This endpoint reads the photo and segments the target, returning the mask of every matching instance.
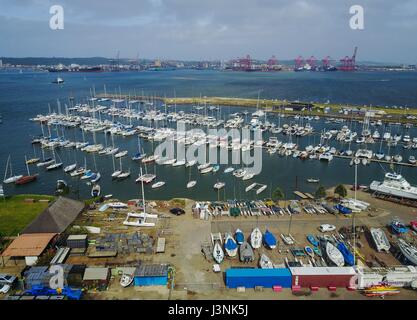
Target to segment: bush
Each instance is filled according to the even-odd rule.
[[[273,191],[272,195],[272,199],[276,201],[277,200],[282,200],[285,196],[284,192],[280,189],[282,188],[276,187],[277,188]]]
[[[335,188],[334,193],[340,195],[338,196],[343,198],[347,196],[347,191],[344,185],[340,184]]]

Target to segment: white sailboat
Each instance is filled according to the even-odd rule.
[[[250,242],[253,249],[258,249],[261,247],[262,243],[262,233],[258,227],[254,228],[251,234],[250,238]]]
[[[263,269],[270,269],[274,268],[273,264],[271,260],[267,255],[263,254],[262,254],[259,261],[259,267]]]
[[[167,183],[164,181],[160,181],[155,183],[150,187],[153,189],[159,188],[165,185]]]
[[[12,183],[14,183],[19,179],[23,177],[23,175],[13,175],[13,171],[11,161],[11,156],[9,155],[7,160],[5,172],[3,183],[7,184]],[[10,174],[7,178],[8,169],[10,166]]]
[[[213,257],[215,261],[219,264],[223,261],[224,257],[224,252],[223,252],[221,244],[217,241],[216,241],[213,247]]]
[[[342,267],[345,264],[343,255],[331,242],[327,241],[326,244],[326,254],[329,260],[338,267]]]

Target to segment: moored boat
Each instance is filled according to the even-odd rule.
[[[213,247],[213,257],[215,261],[219,264],[223,261],[224,257],[224,253],[222,249],[221,244],[220,245],[219,241],[216,241]]]
[[[245,241],[240,245],[239,250],[239,257],[241,262],[250,262],[254,261],[254,256],[255,258],[254,252],[251,246],[248,242]]]
[[[331,242],[327,241],[326,244],[325,249],[326,255],[329,261],[335,265],[339,267],[345,266],[344,265],[345,263],[343,255]]]
[[[259,263],[260,268],[265,269],[272,269],[274,267],[272,262],[270,258],[267,255],[263,254],[262,254],[260,258]]]
[[[244,235],[242,231],[243,230],[237,229],[236,228],[235,235],[235,239],[238,245],[242,244],[245,240]]]

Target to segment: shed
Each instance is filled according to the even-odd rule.
[[[69,235],[66,242],[68,247],[72,249],[76,248],[77,249],[82,248],[86,248],[87,246],[87,235],[85,234],[81,235]]]
[[[290,269],[292,276],[292,286],[309,287],[348,287],[354,284],[350,282],[355,280],[354,276],[356,275],[354,268],[350,267],[292,267]]]
[[[226,270],[225,275],[226,286],[229,288],[233,288],[242,287],[249,288],[262,287],[271,288],[275,286],[280,286],[284,288],[290,288],[292,281],[290,270],[286,268],[263,269],[253,268],[231,268]]]
[[[106,288],[107,288],[110,279],[111,273],[110,274],[110,269],[105,267],[87,267],[89,268],[85,268],[84,272],[83,281],[83,286],[92,289],[98,289],[102,290]]]
[[[155,264],[151,265],[142,265],[137,268],[134,274],[134,286],[166,286],[168,282],[168,265],[162,264]]]
[[[10,245],[5,249],[1,256],[16,258],[24,258],[26,265],[30,266],[36,263],[39,257],[45,250],[56,234],[54,233],[33,233],[31,234],[23,234],[14,239]]]

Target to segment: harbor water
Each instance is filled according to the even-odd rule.
[[[10,153],[14,174],[26,174],[24,157],[42,156],[40,147],[31,145],[31,138],[41,133],[40,124],[29,120],[39,114],[47,114],[49,110],[56,111],[58,98],[63,112],[72,103],[68,97],[74,97],[75,103],[86,103],[94,88],[97,93],[102,93],[105,84],[108,94],[128,93],[142,95],[190,97],[195,96],[217,96],[247,98],[256,98],[260,90],[261,98],[340,103],[392,106],[417,106],[417,73],[412,72],[298,73],[283,72],[277,73],[249,73],[187,70],[158,72],[82,73],[65,73],[61,75],[66,82],[62,85],[51,84],[57,74],[47,73],[36,73],[0,72],[0,112],[2,119],[0,126],[1,145],[0,154],[0,167],[3,173]],[[151,164],[142,169],[157,175],[156,181],[167,181],[163,187],[156,189],[145,186],[146,199],[166,199],[184,197],[201,200],[252,199],[269,197],[277,185],[285,192],[288,198],[294,198],[293,190],[313,193],[319,185],[307,183],[307,178],[318,178],[322,186],[329,187],[341,183],[354,184],[354,167],[349,166],[349,159],[334,158],[330,163],[317,160],[301,160],[292,156],[284,157],[262,151],[262,172],[250,180],[244,181],[222,171],[229,165],[222,165],[218,172],[201,175],[195,166],[190,168]],[[140,185],[134,182],[140,172],[139,164],[129,159],[137,152],[138,144],[136,135],[130,137],[114,136],[114,144],[122,150],[129,150],[129,156],[122,159],[123,170],[131,170],[131,178],[121,181],[113,181],[110,174],[114,171],[112,157],[85,153],[78,150],[66,148],[57,149],[56,153],[65,165],[76,162],[83,166],[85,158],[88,168],[101,173],[102,194],[111,194],[123,200],[140,197]],[[57,179],[63,179],[69,184],[72,197],[89,198],[91,186],[64,173],[61,169],[50,171],[31,165],[31,174],[39,173],[38,181],[22,186],[4,185],[5,194],[33,193],[54,194]],[[309,121],[292,117],[279,118],[277,114],[268,116],[267,121],[279,124],[310,123],[315,129],[315,135],[300,137],[292,136],[292,142],[297,143],[301,151],[308,145],[320,144],[320,131],[340,128],[346,124],[359,134],[363,129],[360,123],[342,123],[330,122],[325,118]],[[358,168],[358,183],[367,185],[373,180],[382,180],[385,172],[391,170],[387,164],[372,163]],[[52,136],[62,136],[73,141],[82,141],[81,129],[75,128],[55,131],[51,126]],[[207,112],[227,120],[232,113],[256,110],[224,106],[218,111]],[[417,184],[416,167],[395,166],[395,170],[403,174],[410,183]],[[400,144],[390,149],[390,155],[401,154],[405,163],[410,155],[417,156],[417,149],[406,150]],[[401,125],[371,127],[371,131],[378,129],[381,135],[385,132],[404,134],[405,130]],[[267,185],[267,189],[257,196],[254,190],[245,193],[245,188],[254,182]],[[133,125],[176,127],[175,123],[158,123],[132,120]],[[110,136],[100,132],[95,134],[96,142],[111,145]],[[148,155],[159,143],[141,140],[141,144]],[[287,135],[266,133],[263,140],[276,135],[281,142],[289,142]],[[332,139],[329,144],[339,150],[347,150],[347,145]],[[190,106],[177,105],[175,111],[198,112]],[[217,192],[212,187],[218,181],[226,182],[225,188]],[[191,180],[197,180],[197,185],[191,189],[185,188],[191,173]],[[412,138],[417,136],[417,128],[410,128],[407,132]],[[375,152],[379,151],[380,143],[367,144]],[[94,138],[92,132],[87,132],[84,138],[92,143]],[[155,108],[165,113],[165,108],[156,103]],[[350,149],[355,150],[360,146],[353,142]],[[116,119],[128,125],[129,119]],[[51,156],[50,151],[45,151],[45,156]],[[167,112],[174,112],[172,105]],[[140,107],[142,111],[148,111],[144,106]],[[115,165],[117,170],[119,163],[117,159]],[[383,152],[388,151],[385,143]]]

